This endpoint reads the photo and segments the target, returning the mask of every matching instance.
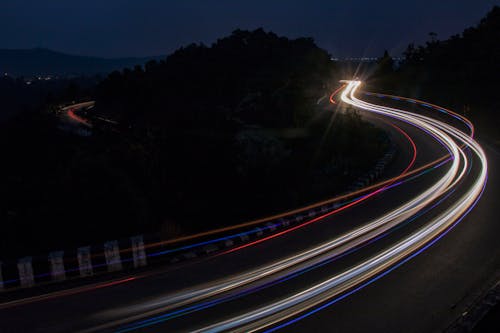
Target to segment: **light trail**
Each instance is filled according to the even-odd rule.
[[[371,257],[352,268],[299,292],[268,305],[229,319],[201,328],[196,332],[216,332],[228,330],[236,332],[250,332],[261,330],[295,316],[328,301],[333,302],[345,293],[375,281],[378,277],[419,253],[444,235],[468,213],[479,199],[486,184],[487,178],[487,161],[484,152],[477,142],[464,133],[455,128],[435,119],[401,110],[368,103],[357,99],[354,95],[360,84],[360,81],[348,81],[348,86],[342,94],[342,101],[362,109],[407,122],[423,130],[446,147],[451,152],[453,160],[448,172],[437,182],[426,191],[416,198],[402,205],[387,215],[392,217],[409,218],[457,185],[465,175],[469,164],[466,156],[455,141],[464,143],[476,156],[480,162],[479,174],[464,194],[438,215],[427,222],[425,226],[383,251]]]
[[[223,254],[231,253],[272,239],[299,229],[322,220],[327,217],[345,210],[366,200],[384,191],[396,181],[394,180],[383,187],[379,189],[361,197],[356,200],[330,212],[301,224],[271,235],[246,244],[231,249],[222,253]],[[412,148],[413,153],[409,164],[400,175],[406,175],[413,166],[417,157],[417,149],[415,143],[408,134],[396,125],[390,124],[393,127],[407,139]],[[330,100],[331,103],[335,103],[332,98],[341,89],[345,88],[345,84],[342,87],[338,89],[331,95]]]
[[[344,83],[343,85],[334,91],[332,93],[329,98],[330,103],[333,104],[337,104],[337,103],[334,99],[335,95],[337,95],[340,91],[346,87],[346,86]]]
[[[254,287],[248,288],[240,292],[185,308],[153,317],[133,324],[116,331],[117,333],[128,332],[160,323],[185,315],[212,307],[216,305],[242,297],[292,279],[306,273],[330,263],[356,251],[382,238],[424,214],[435,206],[426,209],[404,223],[393,228],[365,242],[353,247],[339,255],[329,254],[313,259],[314,262],[294,268],[285,274],[282,274],[278,277],[274,277],[274,280],[266,281]],[[131,319],[137,320],[145,317],[149,317],[173,308],[173,306],[157,309],[126,320],[117,322],[99,327],[99,330],[112,326],[125,323]],[[453,192],[451,192],[437,202],[439,203],[449,197]],[[126,311],[122,311],[122,315],[131,315]],[[202,298],[190,299],[191,303]],[[170,296],[163,298],[165,304],[165,298],[171,301]],[[414,175],[412,179],[419,177],[421,175]],[[93,329],[83,332],[90,332],[95,330]],[[132,310],[131,307],[127,307],[128,311]],[[395,187],[395,183],[388,188]],[[426,170],[421,173],[426,173],[430,170]],[[204,296],[214,296],[205,294]],[[144,308],[143,304],[140,308]],[[438,168],[438,165],[433,168]]]
[[[137,280],[140,277],[129,277],[127,278],[114,280],[105,282],[106,283],[100,283],[84,286],[60,291],[27,298],[20,300],[16,300],[0,304],[0,310],[16,306],[25,305],[44,300],[49,300],[61,297],[66,296],[74,295],[86,292],[119,285],[125,283]]]
[[[411,160],[406,168],[402,171],[400,175],[382,183],[384,187],[372,192],[367,195],[361,196],[339,206],[339,209],[314,219],[313,223],[319,221],[333,214],[341,211],[348,207],[352,206],[361,202],[368,198],[394,186],[393,183],[409,172],[415,162],[417,153],[415,144],[408,134],[395,125],[391,125],[406,138],[412,148],[413,154]],[[116,285],[117,283],[113,282],[105,283],[93,285],[88,287],[81,287],[43,295],[0,304],[0,309],[29,304],[40,301],[69,296],[83,292],[95,290]],[[256,231],[252,230],[251,231],[195,244],[175,249],[148,254],[148,257],[155,256],[178,251],[219,241],[226,239],[230,239],[245,234],[250,234]],[[190,302],[181,302],[174,305],[179,306],[206,298],[214,295],[209,293],[198,293],[203,295],[197,298],[193,298],[188,294],[184,294],[184,301],[187,297]],[[92,102],[88,102],[67,107],[64,109],[72,111],[75,108],[83,108],[93,104]],[[122,282],[132,281],[138,278],[142,278],[155,273],[151,273],[126,279]],[[226,292],[239,286],[238,284],[233,283],[232,287],[220,290],[216,293]],[[173,304],[176,299],[178,302],[180,297],[169,298],[168,304]],[[50,273],[45,273],[41,274],[37,274],[34,278],[38,278],[50,275]],[[19,279],[4,281],[5,284],[16,283]],[[98,265],[93,265],[93,269],[106,266],[106,264],[100,264]],[[67,274],[76,270],[77,272],[78,268],[64,270]],[[310,221],[307,221],[297,227],[302,227],[308,225]],[[258,278],[262,279],[272,273],[268,273]],[[132,261],[132,258],[122,260],[123,262]],[[241,286],[253,281],[248,281],[244,283],[239,282]],[[400,181],[396,186],[403,184]],[[289,266],[278,269],[283,270]],[[166,311],[163,307],[160,311]],[[418,171],[424,168],[422,168],[414,171]],[[155,313],[160,312],[157,309]],[[147,307],[151,307],[150,303]],[[144,313],[141,317],[145,317]],[[153,305],[158,306],[158,304]]]
[[[313,219],[301,223],[293,227],[254,242],[251,242],[222,253],[218,254],[219,255],[235,252],[244,248],[258,244],[276,237],[278,237],[306,226],[323,220],[328,217],[360,203],[384,191],[401,178],[407,175],[412,175],[416,171],[420,171],[424,168],[420,168],[410,173],[410,170],[413,166],[416,160],[417,154],[416,144],[407,133],[397,126],[389,123],[394,128],[407,140],[412,149],[412,156],[410,161],[403,171],[399,175],[388,180],[362,190],[354,192],[354,194],[372,189],[376,186],[381,185],[378,189],[366,194],[343,203],[336,209]],[[245,235],[250,235],[259,231],[255,229],[248,231],[212,239],[179,247],[173,249],[163,250],[147,254],[146,257],[155,257],[191,249],[239,237]],[[85,102],[66,107],[61,110],[71,112],[76,109],[94,106],[93,102]],[[168,244],[168,242],[150,243],[145,246],[146,249],[156,246]],[[338,201],[348,197],[352,194],[344,195],[328,200],[328,202]],[[4,281],[5,285],[13,284],[19,282],[19,279],[11,279]],[[37,274],[33,278],[40,278],[50,276],[49,272]],[[132,251],[132,246],[118,251],[122,254],[128,253]],[[333,104],[332,99],[345,85],[344,85],[331,94],[330,100]],[[66,269],[64,273],[71,273],[79,270],[79,267],[70,269]],[[272,224],[274,225],[261,227],[261,230],[280,226],[277,224]],[[103,264],[92,265],[93,269],[107,266]],[[123,263],[133,261],[133,257],[126,259],[122,259]],[[55,293],[60,296],[71,295],[71,293]],[[312,206],[300,208],[296,211],[304,211]],[[102,254],[97,253],[90,256],[93,258]],[[316,207],[326,202],[321,202],[313,205]],[[433,164],[428,164],[425,168],[431,168]],[[261,221],[257,220],[249,222],[253,224]],[[22,304],[22,299],[15,304]],[[216,232],[220,232],[224,229],[217,229]],[[48,299],[47,298],[36,298],[39,300]],[[29,298],[28,304],[33,301]],[[236,228],[231,226],[228,230]],[[214,230],[208,232],[213,234]]]
[[[62,108],[61,110],[65,112],[69,118],[83,125],[88,127],[92,127],[92,124],[86,119],[77,115],[74,111],[85,108],[89,108],[94,106],[94,102],[92,101],[90,102],[85,102],[72,105]]]
[[[351,80],[342,95],[342,101],[363,109],[398,119],[418,127],[450,152],[451,156],[449,170],[428,189],[413,199],[361,227],[351,231],[321,245],[293,256],[222,281],[217,281],[166,297],[148,304],[142,304],[133,310],[143,312],[137,316],[131,316],[125,320],[112,322],[111,325],[118,325],[172,309],[223,293],[227,293],[243,286],[251,286],[245,292],[272,285],[322,265],[367,243],[378,239],[391,230],[419,216],[424,212],[442,204],[465,178],[470,167],[468,158],[456,141],[461,142],[479,158],[481,166],[480,174],[464,195],[453,204],[419,230],[396,244],[352,268],[300,292],[263,307],[200,329],[199,331],[210,331],[217,332],[223,330],[250,332],[264,329],[290,318],[291,320],[279,326],[273,327],[271,331],[292,323],[338,301],[358,289],[374,281],[419,253],[439,239],[452,227],[462,219],[478,200],[486,182],[487,164],[484,153],[479,145],[467,135],[446,124],[428,117],[417,115],[401,110],[374,105],[356,99],[354,95],[359,83]],[[136,323],[120,331],[125,332],[162,322],[166,315]],[[195,309],[203,309],[200,304],[174,313],[188,313]],[[437,165],[432,161],[434,167],[445,165],[448,161],[445,156]],[[385,183],[387,188],[400,185],[392,181]],[[228,297],[238,297],[244,295],[239,291]],[[419,172],[428,172],[425,168]],[[416,178],[419,173],[412,173]],[[171,313],[169,318],[175,317]]]
[[[75,109],[69,109],[69,111],[67,113],[68,117],[75,121],[86,126],[91,127],[91,124],[85,119],[75,114]]]
[[[406,176],[410,176],[438,164],[448,157],[444,156],[415,170],[404,172],[394,178],[383,181],[353,192],[299,208],[271,216],[246,222],[239,224],[181,237],[169,240],[146,244],[144,249],[149,249],[197,239],[203,237],[220,234],[239,229],[251,227],[292,215],[301,213],[350,198],[383,187],[401,179]],[[156,256],[188,249],[209,244],[216,242],[238,237],[242,235],[247,235],[256,231],[250,231],[213,239],[208,241],[191,244],[173,249],[156,252],[151,256]],[[468,119],[457,114],[450,110],[440,107],[436,105],[417,100],[413,100],[398,96],[370,93],[366,94],[382,97],[385,96],[410,101],[408,102],[416,101],[423,105],[430,106],[438,110],[449,114],[465,123],[471,130],[471,137],[474,132],[474,128],[472,124]],[[90,102],[80,103],[63,108],[62,110],[66,111],[72,108],[80,108],[93,106],[94,102]],[[347,85],[343,84],[340,88],[336,89],[329,97],[330,103],[335,104],[334,97]],[[132,251],[131,247],[120,250],[121,255]],[[12,280],[7,283],[13,283],[17,281]]]
[[[135,320],[160,313],[179,306],[187,304],[225,292],[274,274],[273,280],[283,279],[300,271],[308,270],[322,262],[338,256],[376,238],[424,209],[426,205],[445,193],[460,181],[464,175],[466,164],[458,174],[459,159],[455,158],[453,162],[453,166],[445,177],[444,177],[433,186],[418,197],[379,219],[332,241],[278,262],[227,280],[220,284],[216,283],[204,288],[198,288],[166,297],[134,309],[129,307],[128,310],[146,310],[147,307],[160,306],[160,308],[131,317]],[[187,308],[167,314],[155,317],[131,325],[118,332],[126,332],[154,324],[217,304],[222,300],[218,300]],[[451,151],[458,157],[466,157],[463,153],[453,146],[452,141],[449,137],[441,133],[437,133],[432,136]],[[120,321],[113,324],[122,324],[127,321]],[[432,134],[432,130],[421,128]],[[262,288],[262,283],[255,288]],[[235,297],[229,295],[226,299]],[[459,177],[454,178],[457,173]],[[292,271],[291,266],[295,266]]]
[[[347,194],[339,196],[303,207],[267,217],[246,222],[236,225],[215,229],[200,233],[181,237],[174,239],[147,244],[146,248],[169,245],[198,238],[239,229],[249,227],[292,215],[300,213],[326,205],[338,202],[382,187],[402,179],[406,176],[411,176],[440,163],[449,157],[444,156],[417,169],[401,173],[400,175]],[[474,136],[474,126],[468,119],[450,110],[433,104],[398,96],[388,95],[376,93],[367,93],[365,94],[381,97],[390,97],[424,105],[445,113],[463,122],[471,131],[471,136]],[[330,94],[329,100],[331,104],[336,104],[334,97],[347,85],[343,85]],[[132,248],[121,250],[128,253]],[[203,242],[198,244],[204,245],[207,243]],[[218,240],[223,240],[227,238],[221,238]]]
[[[298,256],[286,258],[266,266],[230,278],[220,282],[211,282],[209,286],[198,286],[192,289],[176,294],[159,297],[157,300],[149,301],[137,306],[130,306],[123,309],[111,310],[109,314],[119,313],[128,317],[126,320],[122,320],[100,327],[99,330],[112,325],[121,324],[161,313],[176,307],[182,306],[248,285],[260,279],[260,286],[267,284],[265,278],[279,273],[279,276],[273,278],[281,278],[293,274],[302,269],[309,269],[317,263],[349,251],[372,238],[385,232],[393,227],[387,218],[385,226],[381,226],[382,222],[357,230],[353,230],[349,234],[343,235],[328,244],[324,244]],[[240,250],[280,236],[319,221],[355,205],[394,186],[398,186],[404,182],[396,184],[397,176],[383,187],[359,198],[328,213],[272,235],[219,254],[222,255]],[[399,176],[405,175],[414,165],[417,155],[416,145],[407,133],[397,126],[391,124],[408,142],[412,149],[411,160]],[[336,253],[331,253],[334,248],[339,248]],[[131,315],[140,311],[139,315],[133,316]],[[292,273],[289,270],[294,266]],[[348,248],[345,244],[350,243]]]
[[[470,120],[459,114],[453,111],[443,107],[427,102],[422,101],[417,99],[413,99],[405,97],[393,95],[377,93],[366,92],[365,94],[370,96],[383,97],[387,97],[396,100],[400,100],[405,101],[410,103],[419,104],[422,106],[436,110],[436,111],[444,113],[462,122],[469,128],[471,137],[474,137],[475,131],[474,125]]]

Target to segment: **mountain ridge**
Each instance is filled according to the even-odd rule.
[[[142,65],[148,61],[161,59],[165,56],[138,57],[106,58],[90,56],[74,55],[52,50],[45,48],[32,48],[30,49],[0,49],[0,73],[6,73],[11,76],[45,76],[49,75],[66,76],[70,76],[106,74],[115,70],[119,70],[128,67],[133,67],[136,65]]]

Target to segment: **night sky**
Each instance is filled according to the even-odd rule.
[[[384,0],[380,1],[368,0],[321,1],[317,0],[264,0],[243,1],[235,0],[121,0],[18,0],[12,1],[2,0],[0,4],[0,48],[22,48],[43,47],[75,54],[110,57],[163,55],[191,42],[202,42],[209,44],[237,28],[246,29],[264,28],[289,37],[313,37],[319,45],[338,57],[379,55],[386,49],[396,56],[411,41],[420,43],[426,40],[430,31],[436,32],[439,38],[443,39],[477,23],[499,1],[485,0],[426,0],[406,1]]]

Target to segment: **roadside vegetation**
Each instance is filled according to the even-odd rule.
[[[18,256],[94,243],[141,233],[160,233],[164,239],[240,222],[289,209],[344,192],[358,176],[369,170],[388,148],[388,139],[385,133],[366,122],[353,110],[342,109],[330,104],[316,102],[338,86],[338,72],[329,55],[307,38],[292,40],[259,29],[254,31],[239,30],[209,46],[195,44],[182,48],[164,60],[113,73],[91,89],[61,90],[34,110],[20,113],[1,125],[0,144],[4,158],[0,168],[3,185],[0,189],[0,219],[4,221],[0,254]],[[96,99],[96,107],[86,114],[94,123],[91,136],[80,136],[70,131],[60,131],[61,115],[56,112],[56,105],[89,98]],[[114,120],[112,124],[99,122],[98,118]]]
[[[404,53],[404,58],[401,64],[396,68],[392,66],[392,60],[387,54],[379,60],[379,71],[369,81],[371,91],[390,92],[399,95],[431,101],[442,106],[449,107],[471,119],[479,130],[478,135],[492,143],[500,146],[500,118],[498,114],[500,107],[500,99],[498,93],[500,89],[500,82],[497,77],[500,72],[500,7],[495,6],[477,25],[466,29],[460,34],[456,34],[445,40],[439,40],[437,34],[429,33],[430,40],[423,45],[410,44]]]

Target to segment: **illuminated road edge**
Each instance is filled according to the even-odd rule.
[[[220,332],[228,330],[242,332],[261,330],[284,321],[281,325],[272,327],[267,331],[273,331],[303,318],[345,297],[382,276],[411,258],[439,239],[471,209],[479,198],[486,182],[487,162],[481,147],[468,135],[447,124],[431,118],[397,109],[380,106],[364,102],[354,97],[354,93],[360,85],[360,81],[345,81],[344,90],[341,96],[342,101],[361,109],[406,122],[420,129],[448,151],[451,157],[451,162],[445,174],[421,194],[382,216],[316,247],[259,268],[220,280],[193,287],[174,294],[162,295],[155,299],[135,305],[103,312],[100,316],[107,317],[106,323],[84,331],[88,332],[121,326],[117,332],[127,332],[153,325],[208,308],[281,282],[356,250],[359,246],[375,240],[397,226],[406,222],[433,208],[445,200],[468,174],[471,165],[464,151],[466,147],[479,157],[481,169],[479,176],[465,194],[439,215],[428,222],[424,227],[391,247],[356,266],[309,288],[269,305],[200,329],[198,331]],[[447,110],[443,111],[463,122],[473,132],[472,124],[466,119]],[[208,298],[213,299],[200,303],[195,303]],[[221,294],[225,294],[218,298],[212,298]],[[247,289],[241,290],[246,285]]]
[[[268,305],[235,317],[201,328],[196,332],[216,332],[228,330],[239,332],[251,332],[260,330],[298,315],[325,302],[331,301],[321,306],[326,306],[336,301],[338,296],[377,278],[383,273],[416,255],[436,241],[461,220],[472,208],[479,199],[487,182],[487,161],[484,151],[477,142],[461,131],[436,119],[394,108],[381,106],[365,102],[356,98],[355,93],[361,83],[360,81],[346,81],[347,85],[341,96],[343,102],[364,110],[400,120],[415,126],[425,131],[449,150],[453,159],[448,171],[440,180],[422,194],[389,213],[387,217],[399,215],[399,219],[405,219],[415,214],[425,206],[431,204],[433,200],[449,191],[465,176],[469,161],[459,145],[461,142],[477,156],[480,162],[480,170],[478,176],[467,191],[450,206],[437,216],[428,221],[425,226],[392,246],[352,268],[317,284],[283,299]],[[270,330],[272,331],[302,318],[303,315]]]

